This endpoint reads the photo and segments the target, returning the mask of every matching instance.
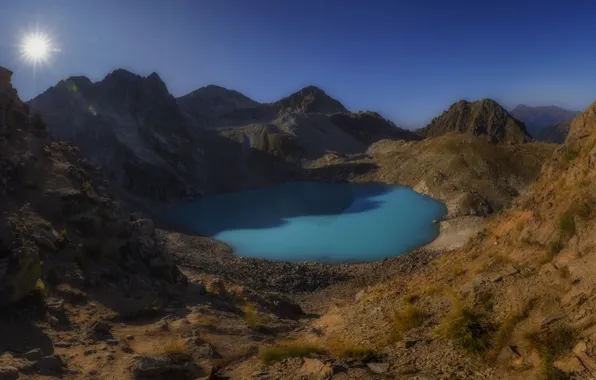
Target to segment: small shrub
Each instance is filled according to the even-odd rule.
[[[563,243],[560,241],[554,241],[556,242],[551,242],[549,248],[549,253],[553,256],[559,253],[564,247]]]
[[[83,192],[87,192],[92,190],[92,186],[90,182],[84,182],[81,187]]]
[[[570,237],[574,235],[576,231],[576,227],[573,213],[569,210],[559,216],[559,227],[561,231],[565,236]]]
[[[404,333],[414,328],[421,326],[428,317],[428,315],[418,308],[411,305],[400,311],[396,311],[393,316],[392,333],[392,340],[396,341],[402,338]]]
[[[573,329],[566,325],[560,325],[552,329],[528,332],[525,336],[526,340],[536,348],[540,353],[542,362],[540,374],[540,379],[546,380],[561,379],[566,379],[565,375],[553,367],[552,363],[558,358],[569,352],[572,348],[576,339],[576,333]]]
[[[65,247],[68,241],[68,231],[65,229],[63,229],[60,234],[60,235],[57,240],[57,243],[56,243],[58,247]]]
[[[483,353],[489,348],[490,342],[490,335],[492,328],[484,319],[482,315],[468,308],[462,307],[458,307],[451,313],[447,315],[443,323],[439,328],[439,332],[454,340],[460,346],[466,350],[469,354],[479,354]]]
[[[35,294],[37,296],[41,297],[45,296],[46,292],[46,288],[44,282],[40,279],[38,279],[33,290],[33,294]]]
[[[420,297],[418,295],[414,294],[410,294],[403,297],[403,302],[406,304],[413,304],[417,301],[418,301]]]
[[[325,351],[315,345],[286,345],[284,346],[261,347],[259,351],[259,356],[263,362],[266,365],[289,358],[296,357],[308,357],[314,354],[320,354]]]

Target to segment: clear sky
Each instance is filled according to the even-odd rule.
[[[320,87],[354,111],[369,109],[406,126],[420,126],[458,99],[474,100],[491,96],[508,108],[520,103],[532,105],[554,104],[581,110],[596,99],[596,0],[543,1],[373,0],[204,0],[0,0],[0,64],[15,71],[14,83],[23,99],[29,99],[65,77],[79,74],[98,81],[115,68],[124,68],[142,75],[157,71],[176,97],[209,83],[235,89],[259,101],[273,101],[311,83]],[[36,28],[51,35],[54,46],[61,50],[52,54],[50,64],[39,66],[34,76],[32,67],[20,59],[18,45],[26,33]]]

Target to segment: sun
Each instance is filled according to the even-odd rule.
[[[32,34],[26,35],[23,39],[21,46],[21,54],[24,59],[34,64],[47,61],[51,53],[56,50],[51,45],[51,40],[47,35],[38,32]]]

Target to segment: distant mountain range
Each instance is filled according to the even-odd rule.
[[[308,86],[274,103],[259,103],[235,91],[212,85],[201,88],[177,99],[170,94],[165,84],[156,73],[143,77],[124,70],[116,70],[95,84],[85,77],[72,77],[62,81],[30,101],[31,108],[40,113],[54,137],[76,143],[92,163],[100,166],[124,198],[133,201],[138,197],[160,201],[195,197],[201,194],[233,190],[272,176],[270,172],[262,173],[269,166],[260,161],[251,167],[250,160],[260,153],[279,160],[296,163],[301,160],[319,157],[329,150],[344,154],[364,152],[370,144],[382,139],[420,140],[420,136],[413,132],[404,130],[373,112],[352,113],[318,87]]]
[[[532,136],[538,140],[543,141],[559,143],[563,142],[569,129],[568,125],[571,120],[581,113],[578,111],[569,110],[554,106],[540,106],[534,107],[521,104],[509,111],[515,118],[525,123],[528,131]],[[560,124],[558,123],[566,121],[566,123]]]

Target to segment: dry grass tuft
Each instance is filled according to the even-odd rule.
[[[515,328],[520,322],[528,318],[531,311],[537,302],[537,298],[531,298],[524,303],[519,309],[511,313],[504,321],[495,335],[494,339],[493,350],[495,355],[508,343]]]
[[[391,338],[393,342],[402,339],[404,333],[414,328],[421,326],[429,316],[419,308],[408,304],[404,309],[395,312],[392,318],[392,329]]]
[[[375,349],[371,347],[367,347],[352,345],[338,339],[333,339],[328,342],[327,345],[329,352],[340,357],[345,358],[353,359],[364,362],[369,361],[373,359],[377,356]]]
[[[320,354],[325,351],[318,346],[305,344],[304,345],[298,344],[294,344],[293,345],[289,345],[262,347],[259,351],[259,356],[263,362],[266,365],[289,358],[296,357],[309,357],[315,354]]]
[[[251,303],[244,305],[243,309],[245,322],[248,324],[247,325],[253,328],[260,328],[266,325],[271,321],[270,317],[259,312],[258,305]]]

